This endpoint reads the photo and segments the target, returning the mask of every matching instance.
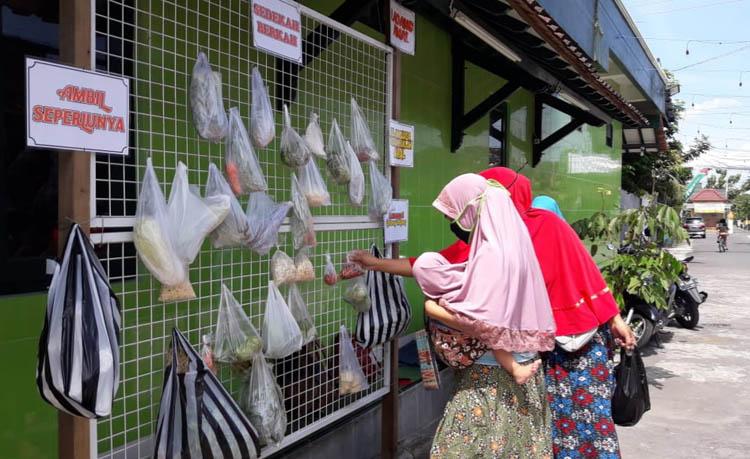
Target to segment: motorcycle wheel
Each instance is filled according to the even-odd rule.
[[[636,346],[640,349],[644,348],[650,340],[654,332],[654,324],[639,313],[634,312],[631,319],[630,324],[631,329],[632,329],[636,339]]]
[[[683,300],[683,313],[675,315],[676,321],[683,327],[689,329],[694,329],[698,325],[699,319],[699,308],[697,303],[691,298],[686,298]]]

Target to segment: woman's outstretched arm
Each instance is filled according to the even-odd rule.
[[[379,271],[402,276],[413,277],[411,264],[407,258],[400,259],[378,258],[372,255],[369,251],[363,250],[359,250],[351,253],[349,258],[354,262],[358,263],[367,270]]]

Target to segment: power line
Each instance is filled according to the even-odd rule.
[[[728,0],[722,1],[709,3],[700,5],[696,5],[688,7],[668,10],[657,11],[649,12],[645,12],[646,15],[650,16],[666,14],[670,14],[678,12],[689,11],[727,4],[743,2],[745,0]]]
[[[695,63],[686,65],[682,67],[672,70],[672,72],[676,72],[699,65],[716,60],[734,54],[741,52],[747,49],[750,49],[750,45],[747,45],[736,49],[716,56],[711,57]]]
[[[723,94],[710,94],[702,93],[684,92],[680,92],[679,95],[686,95],[706,97],[723,98],[750,98],[750,95],[745,95]]]

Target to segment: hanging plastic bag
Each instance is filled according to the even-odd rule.
[[[265,148],[275,138],[275,125],[274,116],[266,86],[257,68],[253,66],[252,73],[252,99],[250,124],[252,139],[255,145],[259,148]]]
[[[347,280],[364,275],[367,271],[358,263],[351,260],[351,253],[347,253],[346,260],[342,268],[340,275],[341,279]]]
[[[650,410],[650,397],[646,370],[640,352],[637,348],[630,352],[622,347],[620,363],[614,368],[615,382],[615,387],[612,397],[612,416],[615,423],[622,426],[632,426],[638,423],[644,413]]]
[[[297,270],[294,261],[284,252],[280,250],[277,250],[272,257],[270,263],[270,268],[273,281],[278,285],[282,285],[296,282]]]
[[[214,142],[219,142],[226,136],[228,128],[228,122],[223,103],[221,73],[212,71],[205,54],[201,51],[194,66],[190,86],[190,103],[192,112],[193,122],[199,135],[204,139]]]
[[[213,334],[206,334],[202,336],[202,342],[200,355],[202,360],[208,369],[214,374],[216,374],[216,370],[213,349]]]
[[[152,164],[152,159],[148,158],[137,206],[135,221],[133,229],[133,241],[140,258],[148,270],[162,285],[162,294],[159,301],[168,301],[195,298],[195,294],[189,281],[187,267],[176,251],[174,242],[172,238],[166,203]]]
[[[264,351],[267,357],[275,359],[283,358],[291,354],[300,350],[303,344],[303,339],[301,331],[289,309],[287,304],[273,281],[270,281],[268,287],[268,295],[263,324],[262,335],[264,346]]]
[[[306,344],[315,339],[317,332],[312,317],[311,317],[300,291],[297,285],[295,284],[289,287],[287,299],[288,304],[292,314],[298,325],[301,331],[303,339],[303,345]]]
[[[349,155],[347,149],[347,144],[341,132],[336,120],[334,118],[329,135],[328,148],[326,159],[328,172],[334,181],[340,185],[345,185],[349,183],[351,176],[349,162]]]
[[[286,103],[283,107],[284,120],[284,124],[282,132],[280,145],[281,159],[286,165],[292,168],[300,168],[308,163],[311,158],[311,153],[304,139],[296,132],[292,126],[290,117]]]
[[[294,256],[294,262],[296,272],[295,283],[315,281],[315,272],[314,267],[308,255],[308,251],[303,248]]]
[[[348,280],[343,295],[343,300],[352,305],[357,312],[363,313],[369,311],[371,304],[368,286],[364,275],[356,278]]]
[[[242,308],[227,286],[222,283],[221,294],[215,333],[214,356],[217,361],[229,363],[239,363],[248,362],[262,350],[262,343],[259,335]]]
[[[357,358],[350,336],[344,324],[340,325],[339,346],[339,395],[353,394],[369,388],[369,385]]]
[[[324,272],[324,281],[327,285],[331,286],[335,285],[338,281],[338,275],[335,266],[332,261],[330,254],[325,254],[326,262]]]
[[[365,118],[360,108],[353,97],[351,100],[351,143],[354,150],[359,161],[366,162],[371,160],[378,161],[380,156],[377,151]]]
[[[369,169],[371,188],[371,193],[369,201],[369,215],[373,220],[382,221],[383,216],[387,213],[390,207],[392,199],[392,188],[389,181],[380,171],[376,163],[372,160],[369,164]]]
[[[304,247],[312,247],[316,246],[316,237],[313,218],[308,206],[307,201],[302,192],[296,174],[292,173],[292,190],[291,190],[293,209],[293,214],[290,220],[290,228],[293,235],[293,242],[294,248],[298,250]]]
[[[239,196],[250,192],[261,191],[266,191],[268,187],[259,162],[251,143],[246,129],[241,118],[237,106],[229,109],[229,130],[226,142],[225,169],[229,183],[234,193]]]
[[[314,207],[327,206],[331,204],[330,195],[324,180],[314,160],[312,158],[306,165],[297,169],[298,180],[301,189],[307,201],[309,207]]]
[[[351,145],[347,141],[347,146],[346,148],[349,159],[350,172],[349,193],[350,203],[355,206],[360,206],[364,200],[365,190],[365,178],[361,166],[352,149]]]
[[[310,114],[310,119],[305,132],[304,139],[311,153],[321,159],[326,159],[326,155],[322,130],[319,123],[319,118],[317,114],[311,111]]]
[[[206,194],[207,198],[218,196],[229,196],[230,203],[229,208],[229,212],[220,225],[216,227],[210,236],[214,248],[218,248],[241,247],[247,245],[252,239],[252,232],[246,215],[227,182],[215,164],[211,163],[209,165],[208,176],[206,186]]]
[[[287,422],[286,413],[283,402],[283,393],[277,384],[271,367],[261,352],[252,359],[252,367],[246,384],[242,391],[240,398],[240,405],[247,415],[251,423],[258,431],[260,446],[275,445],[282,441],[285,434]]]
[[[255,252],[260,255],[267,255],[273,247],[278,244],[278,231],[292,206],[292,202],[287,202],[276,203],[264,192],[256,192],[250,194],[247,207],[246,214],[252,236],[248,246]]]

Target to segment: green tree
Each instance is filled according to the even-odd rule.
[[[732,209],[735,214],[735,218],[738,220],[746,220],[750,219],[750,194],[741,194],[732,200]]]

